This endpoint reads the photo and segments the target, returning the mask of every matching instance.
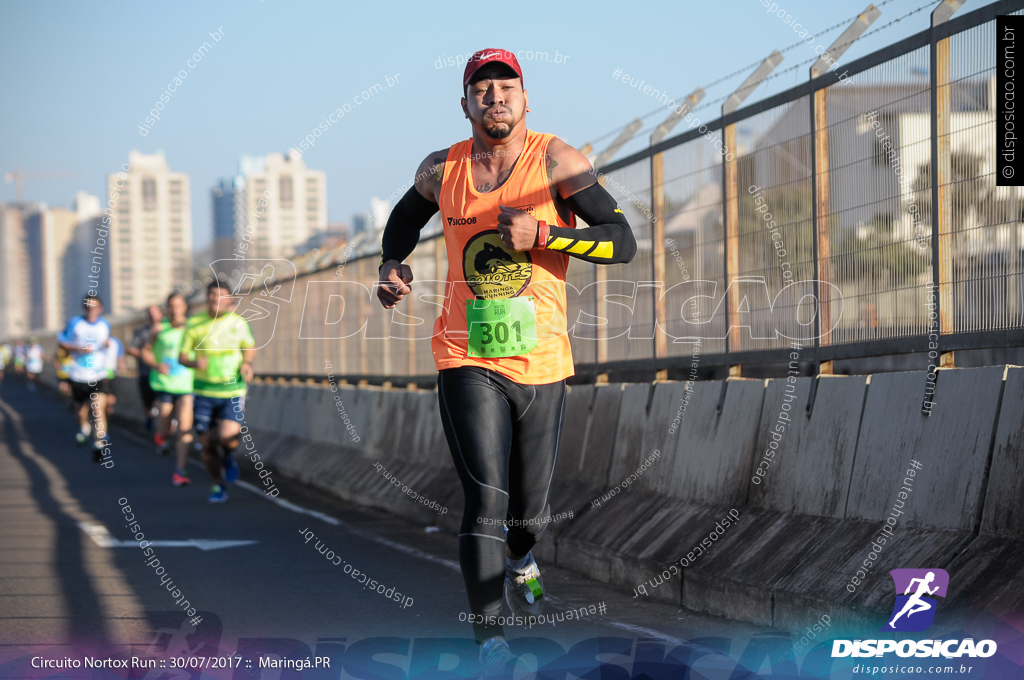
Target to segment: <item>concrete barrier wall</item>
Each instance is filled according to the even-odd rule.
[[[743,481],[749,501],[743,511],[744,520],[717,539],[713,554],[703,557],[687,575],[683,601],[687,606],[734,618],[774,624],[779,582],[795,570],[809,550],[820,543],[840,522],[843,515],[851,475],[867,380],[864,376],[851,378],[836,377],[779,379],[768,381],[758,422],[755,446]],[[813,381],[817,382],[812,409],[807,413]]]
[[[799,630],[827,612],[836,623],[879,623],[892,605],[891,568],[946,565],[958,593],[947,602],[950,613],[979,601],[1002,613],[1024,609],[1024,446],[1024,369],[1016,367],[941,370],[935,390],[932,416],[921,415],[927,377],[923,371],[872,376],[712,381],[687,384],[678,382],[573,386],[568,391],[551,498],[552,514],[571,511],[575,517],[550,524],[535,552],[539,558],[631,591],[646,583],[647,596],[738,619]],[[457,533],[461,521],[462,493],[441,427],[436,392],[347,386],[256,384],[250,387],[246,418],[264,458],[278,471],[354,501]],[[912,459],[919,462],[893,534],[852,593],[847,588],[897,503]],[[138,410],[134,380],[116,382],[124,415]],[[402,492],[401,485],[448,508],[442,516]],[[740,512],[741,521],[718,533],[730,509]],[[686,557],[686,567],[668,573]]]

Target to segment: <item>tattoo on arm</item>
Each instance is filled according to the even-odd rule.
[[[547,159],[546,172],[549,183],[553,183],[553,177],[554,169],[559,165],[550,154],[548,154]]]
[[[443,178],[445,162],[445,158],[433,158],[433,166],[435,177],[434,181],[435,181],[439,188],[443,182]]]

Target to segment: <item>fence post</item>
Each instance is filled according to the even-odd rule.
[[[661,153],[651,155],[652,226],[652,275],[654,282],[665,283],[664,199],[663,174],[663,158]],[[654,290],[654,359],[667,357],[667,334],[659,332],[659,321],[664,322],[667,316],[665,295],[658,295],[658,286]]]
[[[414,289],[413,294],[409,295],[407,299],[409,304],[403,312],[407,317],[409,322],[407,326],[407,375],[411,376],[416,374],[416,326],[412,325],[412,321],[415,317],[417,309],[416,300],[416,292]],[[412,257],[414,265],[416,262],[415,252]]]
[[[596,265],[591,265],[595,273],[594,278],[597,298],[596,303],[596,316],[605,322],[597,326],[597,362],[600,366],[608,361],[608,331],[607,302],[606,297],[607,291],[605,267]],[[603,188],[605,182],[605,176],[601,175],[597,180]],[[602,375],[600,367],[597,374]]]
[[[813,203],[812,209],[813,225],[812,235],[815,284],[815,295],[818,301],[818,313],[816,317],[815,346],[831,345],[831,299],[829,286],[820,284],[830,282],[830,194],[827,106],[827,88],[823,87],[814,91],[811,97],[812,133],[812,164],[814,179],[812,187]],[[832,374],[832,365],[830,361],[819,364],[819,374]]]
[[[727,157],[723,157],[723,169],[724,253],[724,283],[726,288],[727,322],[726,353],[741,349],[741,330],[738,325],[739,303],[737,296],[729,294],[729,285],[739,274],[738,178],[737,168],[738,156],[733,153],[733,160],[729,161]],[[735,124],[728,124],[723,129],[723,145],[730,150],[736,150],[736,137]],[[741,377],[741,366],[729,364],[729,377]]]
[[[327,333],[323,333],[324,337],[320,343],[320,353],[322,361],[320,363],[317,373],[320,373],[326,370],[325,368],[326,362],[331,360],[331,340],[327,337]],[[321,295],[318,302],[322,305],[323,295]],[[330,294],[328,293],[327,298],[329,302],[330,299]],[[309,286],[307,285],[307,291]]]
[[[730,282],[739,275],[738,169],[738,150],[736,146],[736,136],[735,123],[723,125],[722,142],[724,146],[722,183],[724,241],[723,239],[725,291],[727,314],[726,354],[740,349],[741,331],[737,325],[739,301],[735,295],[729,295]],[[775,49],[722,105],[722,118],[735,111],[785,58]],[[729,365],[729,377],[741,377],[741,365]]]
[[[831,267],[831,224],[827,96],[827,86],[812,91],[810,102],[812,173],[812,234],[815,296],[818,302],[818,313],[815,317],[815,347],[831,345]],[[809,77],[811,81],[827,72],[832,66],[880,15],[881,11],[870,4],[867,9],[855,19],[810,68]],[[832,361],[818,362],[817,374],[830,375],[834,372]]]
[[[938,287],[939,336],[955,331],[954,278],[952,255],[953,236],[952,227],[951,183],[952,179],[950,136],[951,132],[950,69],[950,38],[937,39],[936,26],[946,22],[966,0],[944,0],[931,14],[932,33],[930,55],[931,121],[932,233],[932,280]],[[954,367],[954,352],[940,352],[939,367]]]
[[[369,374],[367,348],[368,342],[366,330],[364,326],[368,317],[368,306],[369,300],[360,295],[358,328],[360,328],[359,337],[359,375],[364,376]],[[359,261],[358,274],[360,281],[365,281],[367,277],[364,271],[365,265],[371,258],[364,258]]]
[[[653,211],[652,236],[653,280],[664,284],[666,271],[665,252],[664,214],[665,210],[664,193],[663,153],[652,154],[651,163],[652,210]],[[654,146],[664,140],[675,125],[691,110],[698,104],[705,95],[704,89],[698,87],[687,97],[651,135],[650,144]],[[658,333],[658,322],[667,320],[666,297],[655,292],[654,304],[655,340],[654,354],[655,358],[663,358],[667,356],[667,333]]]

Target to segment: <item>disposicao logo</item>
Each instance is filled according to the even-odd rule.
[[[928,629],[934,621],[938,601],[926,596],[933,595],[945,598],[949,580],[949,574],[943,569],[895,569],[890,572],[896,588],[896,599],[890,621],[880,630],[885,631],[918,632]]]
[[[943,569],[896,569],[889,572],[894,582],[896,597],[892,612],[886,624],[880,630],[884,632],[921,632],[932,626],[935,617],[938,601],[928,596],[946,597],[949,580],[949,574]],[[993,640],[983,640],[975,644],[972,638],[961,640],[834,640],[831,657],[879,657],[894,651],[901,657],[934,657],[957,658],[962,656],[987,658],[995,654],[997,646]]]

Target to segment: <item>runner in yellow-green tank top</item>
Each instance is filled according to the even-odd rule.
[[[252,363],[255,357],[255,341],[247,321],[233,311],[238,302],[224,281],[214,280],[207,289],[207,310],[188,319],[179,356],[180,364],[194,369],[194,410],[195,430],[199,437],[207,470],[214,482],[208,502],[221,503],[227,500],[223,482],[235,482],[240,474],[233,455],[239,445],[244,418],[245,384],[253,378]],[[217,421],[216,436],[211,436],[213,421]]]
[[[167,299],[167,319],[152,334],[142,350],[142,360],[151,367],[149,380],[159,412],[158,430],[159,454],[168,455],[171,440],[175,439],[176,467],[172,477],[172,485],[181,486],[191,483],[186,468],[189,448],[193,441],[192,425],[193,419],[193,369],[180,364],[179,358],[187,323],[187,302],[181,293],[175,292]],[[177,428],[171,427],[176,420]]]

